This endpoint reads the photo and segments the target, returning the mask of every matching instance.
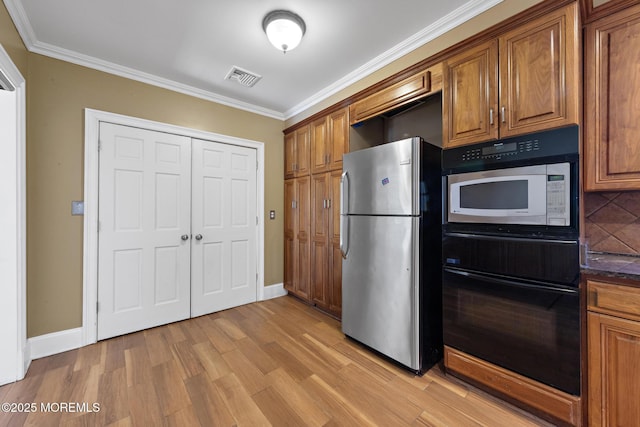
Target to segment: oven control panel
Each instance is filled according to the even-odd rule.
[[[518,155],[540,150],[540,142],[536,139],[532,139],[527,141],[515,142],[505,144],[502,142],[492,144],[492,145],[469,149],[462,153],[462,162],[483,159],[494,159],[499,160],[503,158],[517,158]]]
[[[530,160],[532,164],[536,164],[536,159],[561,156],[575,156],[577,160],[579,140],[577,125],[563,128],[516,137],[447,149],[443,150],[443,170],[445,174],[456,173],[465,170],[474,170],[500,168],[502,163],[517,162]]]

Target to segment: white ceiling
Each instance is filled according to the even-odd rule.
[[[319,0],[313,1],[271,0],[4,0],[7,7],[27,47],[31,51],[280,119],[289,118],[498,3],[504,0]],[[262,19],[270,10],[285,9],[295,12],[306,21],[307,31],[300,46],[285,55],[270,45],[262,29]],[[254,87],[249,88],[224,78],[233,65],[263,76]]]

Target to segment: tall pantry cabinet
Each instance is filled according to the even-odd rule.
[[[342,155],[349,151],[349,122],[348,107],[333,112],[285,135],[285,158],[293,156],[293,150],[286,147],[292,146],[297,139],[308,140],[306,155],[299,150],[304,144],[297,144],[296,158],[309,159],[308,173],[288,174],[286,166],[285,171],[285,202],[285,289],[300,298],[311,303],[337,317],[341,316],[341,287],[342,283],[339,221],[340,215],[340,179],[342,171]]]

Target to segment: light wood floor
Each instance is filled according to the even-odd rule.
[[[304,426],[363,425],[398,426],[532,426],[547,425],[540,420],[448,376],[436,366],[421,377],[417,377],[382,359],[344,336],[337,321],[290,297],[282,297],[112,339],[72,351],[34,361],[24,381],[0,387],[0,402],[19,403],[35,403],[37,410],[32,413],[0,413],[0,426],[162,426],[221,426],[244,425]],[[87,412],[80,406],[81,412],[54,412],[62,402],[99,404],[99,412]],[[42,411],[41,403],[52,404],[48,413]]]

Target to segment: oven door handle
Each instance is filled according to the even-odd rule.
[[[579,294],[578,288],[567,288],[559,286],[532,283],[528,282],[512,280],[506,278],[472,272],[471,271],[455,269],[444,267],[444,272],[466,277],[466,278],[480,280],[504,285],[514,287],[543,290],[553,292],[569,295]],[[443,281],[444,285],[446,286],[446,281]]]
[[[502,235],[498,236],[478,234],[468,233],[445,232],[444,235],[450,237],[471,238],[481,240],[494,240],[507,241],[524,242],[547,243],[575,245],[577,244],[577,240],[565,240],[551,239],[537,238],[517,237],[513,237]]]

